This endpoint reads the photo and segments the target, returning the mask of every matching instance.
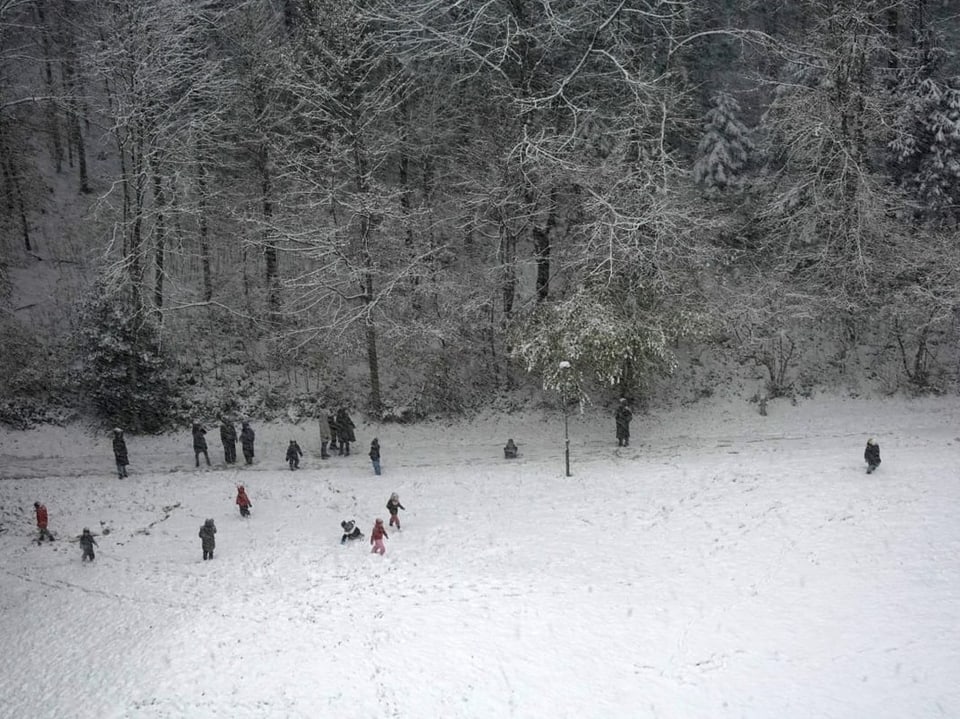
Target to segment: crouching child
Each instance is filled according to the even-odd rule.
[[[341,539],[341,544],[345,544],[349,541],[360,539],[364,536],[361,530],[356,525],[355,520],[345,520],[341,522],[341,527],[343,531]]]

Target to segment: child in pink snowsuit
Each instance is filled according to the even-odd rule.
[[[371,537],[370,541],[373,546],[371,553],[378,553],[382,555],[385,553],[385,547],[383,541],[384,538],[388,538],[388,535],[384,527],[382,519],[378,518],[375,522],[375,525],[371,533]]]

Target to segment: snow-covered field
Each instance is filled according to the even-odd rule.
[[[78,717],[411,717],[672,717],[881,718],[960,717],[960,400],[862,401],[821,398],[794,405],[773,403],[766,418],[747,403],[718,402],[634,419],[632,447],[618,451],[609,413],[570,417],[573,477],[564,477],[561,417],[530,415],[480,419],[459,425],[359,427],[353,456],[320,462],[315,426],[258,426],[258,463],[251,468],[224,468],[218,441],[210,441],[214,470],[194,470],[189,435],[129,439],[130,478],[116,479],[108,434],[95,437],[75,428],[0,434],[0,716],[27,719]],[[367,542],[340,546],[340,519],[356,518],[367,537],[392,490],[401,495],[403,532],[390,532],[385,556],[370,555]],[[44,501],[57,542],[35,545],[32,504]],[[203,562],[197,531],[208,516],[219,529],[215,560]],[[99,535],[96,562],[82,565],[76,537],[85,525]],[[865,475],[861,452],[869,435],[881,444],[883,464],[875,475]],[[285,444],[295,436],[308,454],[299,473],[282,464]],[[384,476],[374,477],[365,452],[374,433],[383,447]],[[232,500],[241,481],[253,501],[252,518],[241,520]],[[501,447],[509,435],[521,446],[519,460],[503,461]]]

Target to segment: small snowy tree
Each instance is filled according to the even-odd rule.
[[[163,428],[173,396],[173,387],[166,372],[166,363],[160,348],[159,328],[147,313],[133,313],[129,311],[130,301],[118,293],[106,291],[102,284],[98,284],[81,308],[79,335],[82,384],[99,417],[105,421],[138,432],[154,432]]]
[[[708,193],[715,193],[738,187],[742,180],[741,176],[749,161],[754,148],[748,129],[739,119],[740,107],[734,97],[725,92],[718,92],[713,99],[713,107],[706,113],[704,134],[698,145],[697,158],[694,167],[694,177],[696,182],[704,187]]]

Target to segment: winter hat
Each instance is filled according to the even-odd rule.
[[[89,528],[84,527],[82,531],[83,534],[89,534],[90,532]]]
[[[375,522],[376,525],[381,525],[383,524],[383,520],[381,518],[377,518]]]
[[[114,433],[118,434],[122,434],[123,430],[121,428],[117,427],[116,426],[113,430]]]
[[[869,445],[873,445],[875,444],[875,440],[873,438],[869,438],[867,441],[868,446]]]
[[[39,502],[35,502],[34,505],[35,508],[39,508],[40,504]]]
[[[390,499],[393,500],[398,500],[398,493],[394,492],[390,495]]]

